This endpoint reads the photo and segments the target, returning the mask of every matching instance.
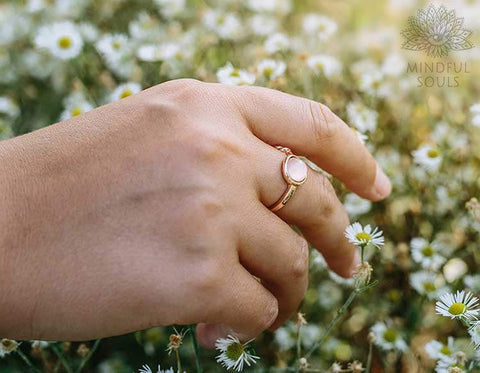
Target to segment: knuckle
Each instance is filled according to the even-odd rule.
[[[318,184],[318,193],[316,193],[318,200],[319,200],[317,206],[321,206],[322,210],[322,214],[325,218],[329,218],[333,215],[336,210],[338,206],[337,197],[334,189],[327,177],[321,175]]]
[[[321,142],[334,137],[337,133],[337,127],[334,120],[333,113],[324,105],[314,101],[308,99],[307,104],[307,111],[310,123],[314,137],[317,142]]]
[[[201,89],[204,83],[201,82],[195,79],[185,78],[182,79],[172,80],[161,84],[155,87],[166,92],[177,94],[186,94],[188,95]]]
[[[309,247],[307,242],[304,238],[299,237],[298,243],[294,249],[295,257],[292,263],[291,272],[291,277],[298,279],[304,278],[308,274],[309,252]]]
[[[221,161],[230,161],[235,158],[239,160],[244,160],[250,155],[241,138],[232,135],[228,132],[220,133],[219,131],[215,132],[211,130],[209,126],[205,126],[203,129],[199,129],[199,135],[202,141],[195,141],[192,145],[196,153],[197,160],[201,161],[205,161],[209,163]]]
[[[183,112],[185,105],[188,105],[203,96],[204,87],[205,83],[192,79],[179,79],[170,81],[160,84],[142,92],[142,105],[152,110],[154,114],[158,117],[159,111],[163,114],[162,117],[168,117],[166,114],[174,115],[179,112]]]

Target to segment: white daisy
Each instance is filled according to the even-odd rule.
[[[141,91],[141,85],[137,83],[133,82],[129,82],[127,83],[119,85],[111,94],[110,97],[110,102],[116,101],[127,97],[135,94]]]
[[[318,293],[318,302],[321,307],[328,310],[333,308],[335,306],[342,300],[343,294],[342,289],[338,285],[331,281],[322,281],[318,288],[317,295]]]
[[[384,244],[383,232],[376,227],[372,230],[371,226],[367,224],[364,228],[360,223],[356,222],[347,227],[345,231],[345,236],[348,240],[350,242],[357,246],[361,247],[365,247],[369,245],[372,245],[378,248]]]
[[[0,114],[2,114],[14,119],[15,118],[20,114],[20,111],[17,105],[8,97],[4,96],[0,96]]]
[[[50,342],[49,341],[33,340],[32,339],[31,344],[32,348],[37,348],[42,349],[47,348],[50,344]]]
[[[233,13],[226,13],[217,9],[210,9],[205,12],[203,17],[203,21],[206,27],[217,34],[220,38],[225,39],[230,39],[234,40],[239,38],[243,35],[243,30],[242,25],[238,17]]]
[[[459,362],[455,357],[446,357],[444,356],[439,359],[435,368],[435,372],[438,373],[462,373],[467,372],[466,368],[463,362]]]
[[[375,345],[386,351],[391,350],[397,350],[402,352],[407,350],[407,345],[397,329],[388,326],[382,322],[378,322],[372,326],[371,330],[375,336]]]
[[[278,28],[278,20],[274,17],[262,14],[255,14],[250,18],[249,22],[251,31],[256,35],[266,36],[274,33]]]
[[[473,296],[473,293],[463,291],[458,291],[454,294],[450,293],[443,294],[436,303],[436,313],[454,319],[472,320],[477,318],[480,311],[477,307],[479,302],[478,298]]]
[[[97,40],[99,35],[99,30],[93,24],[86,22],[78,24],[79,31],[82,36],[84,40],[91,43]]]
[[[65,21],[43,26],[40,28],[34,42],[37,48],[47,50],[54,56],[60,59],[65,60],[73,59],[81,53],[83,46],[83,41],[80,33],[77,28],[72,22]]]
[[[436,340],[432,340],[425,344],[425,350],[429,357],[436,360],[445,357],[449,357],[453,355],[454,349],[454,341],[453,337],[448,337],[447,345]]]
[[[442,161],[442,155],[440,151],[436,146],[432,145],[425,145],[412,152],[414,158],[414,162],[418,164],[422,167],[429,171],[435,171],[439,169],[441,165]]]
[[[291,45],[291,41],[290,40],[285,34],[281,33],[276,33],[271,35],[265,40],[264,45],[265,51],[270,54],[273,54],[280,51],[284,51],[289,49]]]
[[[474,116],[473,116],[472,120],[472,124],[476,127],[480,127],[480,115],[476,115]]]
[[[159,12],[166,18],[172,18],[180,15],[185,11],[186,7],[186,0],[155,0],[155,2],[159,9]]]
[[[369,131],[375,131],[377,126],[378,116],[378,112],[374,110],[368,108],[364,105],[358,102],[350,102],[347,106],[347,113],[349,124],[351,124],[362,133]]]
[[[387,76],[393,76],[397,77],[404,73],[406,68],[407,64],[405,60],[401,55],[397,53],[393,53],[388,56],[384,61],[381,68],[383,73]]]
[[[264,0],[260,1],[256,0],[249,0],[245,3],[249,9],[255,12],[275,13],[281,14],[285,14],[290,12],[292,5],[290,0]]]
[[[14,340],[4,338],[0,340],[0,358],[14,351],[18,348],[19,344],[19,343]]]
[[[273,80],[281,76],[285,73],[286,68],[286,64],[282,61],[278,61],[270,59],[264,59],[258,64],[257,69],[260,74],[269,80]]]
[[[470,107],[470,111],[472,114],[473,115],[480,115],[480,103],[477,103],[475,104]]]
[[[431,299],[435,299],[451,290],[447,287],[443,286],[443,281],[442,277],[434,273],[427,271],[418,271],[420,272],[410,273],[410,284],[420,295],[424,295]]]
[[[145,364],[139,369],[138,373],[153,373],[152,369],[149,366]],[[160,365],[158,365],[156,373],[175,373],[173,368],[165,369],[167,370],[162,370]]]
[[[61,115],[60,120],[66,120],[92,110],[94,108],[92,104],[86,100],[83,94],[78,92],[74,92],[65,99],[63,103],[64,105],[64,110]]]
[[[249,9],[255,12],[262,12],[271,13],[275,12],[284,13],[290,11],[291,7],[291,0],[264,0],[260,1],[256,0],[249,0],[245,3]]]
[[[279,347],[281,351],[287,351],[294,347],[296,342],[295,334],[291,332],[288,328],[284,326],[285,327],[281,327],[275,331],[274,336],[275,341]]]
[[[229,61],[228,63],[217,71],[216,75],[219,82],[223,84],[234,85],[238,86],[245,85],[250,85],[254,84],[255,80],[255,75],[244,70],[235,68],[233,66]]]
[[[335,58],[331,56],[323,54],[319,54],[321,55],[316,55],[312,56],[307,59],[307,64],[310,69],[314,72],[319,75],[323,75],[328,78],[340,73],[342,69],[341,63]]]
[[[141,46],[137,51],[137,56],[140,60],[150,62],[158,61],[162,61],[174,58],[181,52],[181,44],[174,42],[167,42],[160,44],[150,44]]]
[[[306,34],[315,35],[319,40],[325,41],[329,39],[337,30],[337,26],[336,22],[329,18],[323,15],[310,13],[306,15],[303,20],[302,26],[303,30]]]
[[[463,281],[466,287],[470,288],[468,289],[474,292],[480,292],[480,275],[476,274],[478,275],[467,275],[463,277]]]
[[[472,322],[468,330],[469,335],[470,334],[473,345],[474,343],[475,349],[480,349],[480,321],[475,321],[473,322]]]
[[[466,263],[462,259],[458,258],[451,258],[443,267],[443,273],[445,278],[447,282],[451,283],[456,281],[462,278],[468,271],[468,267]]]
[[[439,249],[438,245],[435,241],[431,242],[423,238],[419,237],[414,237],[410,243],[412,259],[417,263],[421,264],[423,268],[427,268],[435,270],[439,268],[446,260],[443,256],[439,254]]]
[[[367,93],[373,96],[386,97],[391,93],[391,89],[385,80],[384,74],[378,70],[372,70],[361,74],[359,84],[359,89],[363,92]]]
[[[226,338],[221,338],[216,341],[215,346],[220,353],[215,360],[228,370],[232,369],[239,372],[243,370],[245,365],[249,366],[255,364],[259,357],[252,354],[248,345],[253,341],[251,340],[245,343],[243,343],[236,337],[230,335]]]
[[[122,34],[104,34],[98,41],[95,46],[99,53],[104,57],[107,62],[116,62],[124,58],[131,53],[131,45],[129,40],[127,36]]]
[[[353,193],[348,193],[345,197],[344,201],[344,205],[346,210],[349,215],[355,217],[369,212],[373,204],[369,200],[364,199]]]

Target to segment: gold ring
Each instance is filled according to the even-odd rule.
[[[307,180],[308,170],[306,163],[294,154],[292,152],[289,148],[281,146],[277,146],[275,147],[286,155],[281,166],[281,170],[283,178],[287,184],[287,188],[280,198],[272,205],[268,208],[273,212],[278,211],[288,203],[296,191],[297,187],[303,184]]]

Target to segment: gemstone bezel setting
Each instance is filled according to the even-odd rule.
[[[308,174],[308,168],[305,162],[295,155],[291,154],[290,154],[284,159],[282,167],[282,174],[285,180],[288,184],[291,184],[297,186],[301,185],[306,181]],[[293,160],[294,160],[303,164],[305,168],[305,174],[302,178],[301,180],[296,180],[298,179],[293,178],[291,173],[289,170],[289,163]]]

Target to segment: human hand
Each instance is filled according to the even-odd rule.
[[[355,134],[327,108],[319,103],[268,89],[253,87],[232,87],[186,80],[165,83],[62,123],[0,143],[1,172],[0,195],[1,281],[4,285],[0,300],[0,335],[20,339],[82,340],[119,334],[160,325],[201,323],[196,330],[202,344],[211,348],[217,338],[230,334],[249,340],[265,329],[278,327],[296,310],[307,288],[308,276],[308,241],[322,252],[331,268],[342,276],[349,277],[358,260],[357,252],[342,235],[349,220],[328,179],[310,170],[308,178],[285,207],[274,214],[268,209],[287,188],[280,171],[284,155],[273,146],[280,145],[291,148],[295,154],[304,155],[340,180],[350,189],[366,199],[379,200],[390,194],[390,183]],[[306,240],[289,227],[289,223],[298,226]]]

